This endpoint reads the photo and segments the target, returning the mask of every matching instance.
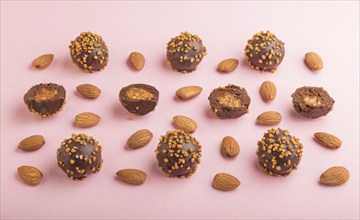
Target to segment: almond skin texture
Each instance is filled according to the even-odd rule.
[[[198,86],[186,86],[181,88],[176,91],[176,95],[179,99],[183,100],[187,100],[192,98],[198,95],[202,92],[202,88]]]
[[[96,114],[89,112],[83,112],[85,113],[81,113],[77,115],[76,114],[75,120],[75,124],[77,127],[86,128],[92,127],[96,125],[100,122],[101,118],[101,117]]]
[[[238,155],[240,151],[240,147],[238,143],[234,138],[230,136],[227,136],[223,138],[221,148],[221,152],[223,156],[232,158],[237,156]]]
[[[147,176],[146,173],[140,170],[134,169],[125,169],[117,171],[116,175],[123,181],[129,184],[134,185],[139,185],[144,183],[146,179]]]
[[[323,132],[318,132],[314,134],[314,139],[320,144],[324,146],[332,149],[336,149],[340,147],[342,145],[342,141],[337,137],[331,134],[330,134]]]
[[[229,174],[225,173],[220,173],[216,174],[213,180],[213,187],[216,189],[223,191],[228,191],[232,190],[236,188],[240,185],[240,181],[235,177]]]
[[[128,61],[130,64],[135,70],[139,71],[144,68],[145,62],[145,57],[139,52],[132,52],[129,56]]]
[[[309,69],[314,70],[321,70],[323,67],[323,62],[321,58],[317,53],[313,52],[307,52],[305,56],[305,63]]]
[[[79,93],[84,97],[90,99],[96,99],[101,94],[101,90],[97,87],[95,85],[89,84],[82,84],[76,87],[76,88]]]
[[[22,140],[18,145],[18,149],[25,151],[34,151],[39,149],[45,144],[45,140],[43,136],[41,135],[32,135]]]
[[[269,112],[265,112],[259,115],[256,120],[257,123],[263,125],[275,125],[280,123],[282,119],[282,117],[280,113],[275,111],[267,111]]]
[[[339,166],[335,166],[328,169],[323,173],[321,174],[320,178],[320,182],[325,185],[334,186],[340,185],[348,181],[350,177],[350,174],[347,168]]]
[[[17,170],[18,175],[25,183],[29,185],[34,186],[38,185],[41,181],[43,176],[40,170],[34,167],[28,166],[20,166],[22,167],[18,167]]]
[[[276,96],[277,92],[277,90],[275,84],[269,81],[264,81],[266,82],[263,82],[260,88],[259,92],[263,100],[263,101],[268,102],[274,100]]]
[[[130,136],[127,142],[127,146],[132,149],[135,149],[143,147],[151,141],[153,137],[153,135],[150,130],[146,129],[141,129]]]
[[[236,59],[230,58],[232,59],[227,59],[222,61],[218,64],[217,69],[220,72],[225,73],[229,73],[235,70],[237,67],[239,63],[240,62]]]
[[[198,127],[196,122],[192,119],[188,117],[184,116],[177,115],[179,116],[173,116],[173,123],[175,127],[184,131],[187,133],[193,133],[197,128]]]
[[[54,56],[53,54],[44,54],[46,55],[42,55],[38,57],[32,61],[32,66],[35,68],[39,69],[43,69],[50,65],[50,64],[53,60]]]

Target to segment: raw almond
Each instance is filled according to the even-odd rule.
[[[238,143],[234,138],[230,136],[227,136],[223,138],[221,147],[221,151],[222,155],[226,156],[227,157],[235,157],[239,154],[240,150],[240,147]]]
[[[139,71],[144,68],[145,62],[145,57],[139,52],[132,52],[129,56],[128,60],[131,65],[135,70]]]
[[[320,181],[321,183],[326,185],[333,186],[340,185],[348,181],[350,177],[350,174],[346,167],[339,166],[335,166],[328,169],[323,173],[322,173],[320,177]]]
[[[218,71],[224,73],[228,73],[234,71],[237,67],[239,63],[240,62],[236,59],[230,58],[232,59],[227,59],[222,61],[218,64],[217,69]]]
[[[123,181],[130,184],[135,185],[139,185],[144,183],[146,179],[147,176],[146,173],[140,170],[134,169],[125,169],[117,171],[116,175]]]
[[[127,142],[127,146],[132,149],[136,149],[144,146],[149,143],[152,140],[153,136],[153,135],[150,130],[146,129],[141,129],[130,136]]]
[[[45,140],[43,136],[41,135],[33,135],[23,139],[18,145],[18,149],[25,151],[34,151],[39,149],[45,144]]]
[[[96,86],[91,84],[82,84],[76,87],[76,88],[79,93],[83,96],[90,99],[94,99],[97,98],[101,94],[101,90]]]
[[[77,127],[86,128],[92,127],[96,125],[100,122],[101,118],[101,117],[96,114],[89,112],[83,112],[85,113],[81,113],[77,115],[76,114],[75,120],[75,124]]]
[[[317,53],[313,52],[307,52],[305,56],[305,64],[312,70],[321,70],[323,67],[323,62],[321,58]]]
[[[198,86],[186,86],[181,88],[176,91],[176,95],[179,99],[186,100],[190,99],[198,95],[202,92],[202,88]]]
[[[40,170],[34,167],[28,166],[22,166],[17,168],[17,172],[19,177],[27,184],[33,186],[38,185],[41,181],[43,176]]]
[[[53,54],[46,54],[42,55],[36,58],[32,61],[32,65],[34,68],[43,69],[50,65],[50,64],[53,60],[54,56]]]
[[[259,115],[256,120],[257,123],[263,125],[275,125],[280,123],[282,119],[282,117],[280,113],[275,111],[268,111]]]
[[[187,133],[193,133],[197,128],[197,123],[192,119],[188,117],[179,115],[173,117],[173,123],[175,126],[176,127],[186,132]]]
[[[274,100],[276,96],[277,92],[277,90],[275,84],[269,81],[264,81],[261,86],[259,91],[262,98],[265,102],[268,102]]]
[[[322,145],[329,148],[335,149],[339,148],[342,144],[342,141],[337,137],[331,134],[330,134],[323,132],[318,132],[314,134],[314,136],[315,140]]]
[[[226,173],[219,173],[217,174],[216,174],[213,180],[213,187],[216,189],[223,191],[228,191],[232,190],[236,188],[240,185],[240,182],[236,177]]]

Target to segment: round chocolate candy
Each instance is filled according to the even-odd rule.
[[[231,119],[240,117],[248,112],[248,110],[251,100],[247,93],[245,89],[235,85],[229,85],[224,87],[220,87],[213,90],[208,98],[209,102],[210,102],[211,110],[215,115],[221,119]]]
[[[82,179],[88,176],[88,174],[93,173],[100,171],[103,162],[101,153],[102,151],[102,146],[93,137],[82,134],[77,135],[73,134],[71,138],[65,140],[61,143],[61,147],[57,151],[57,156],[58,166],[67,174],[70,179]]]
[[[248,40],[248,42],[245,48],[245,53],[247,60],[251,67],[258,70],[265,71],[275,72],[277,67],[282,61],[284,57],[285,53],[284,43],[280,40],[273,34],[268,31],[266,33],[261,31],[262,32],[257,33],[253,35],[252,39]]]
[[[43,83],[32,86],[24,96],[24,101],[28,109],[32,112],[43,117],[44,118],[57,113],[61,111],[65,103],[66,93],[65,89],[62,85],[51,83]]]
[[[170,64],[174,70],[184,73],[188,73],[196,70],[197,65],[201,62],[202,59],[207,53],[206,47],[203,46],[202,41],[197,35],[193,35],[187,32],[182,32],[180,35],[173,38],[168,42],[167,47],[167,59]]]
[[[196,172],[197,166],[200,162],[201,152],[201,146],[199,142],[193,137],[181,130],[177,130],[175,131],[168,131],[165,135],[161,136],[160,141],[155,151],[159,166],[167,176],[174,177],[178,177],[182,178],[191,176],[192,174]]]
[[[82,32],[73,42],[72,40],[69,46],[71,56],[74,63],[76,63],[79,68],[86,72],[92,73],[96,71],[100,71],[104,69],[108,63],[109,58],[109,54],[107,44],[103,41],[102,37],[96,34],[89,32]]]
[[[327,115],[332,109],[335,101],[330,96],[323,88],[319,87],[311,87],[305,86],[297,89],[292,95],[293,101],[292,99],[293,106],[296,112],[303,116],[307,118],[318,118]]]
[[[258,157],[259,161],[259,165],[261,169],[267,172],[271,175],[276,176],[280,175],[287,176],[292,170],[297,169],[298,164],[300,163],[303,152],[303,145],[299,141],[299,139],[291,135],[287,130],[277,129],[272,128],[268,130],[260,141],[258,141],[258,147],[256,153]]]

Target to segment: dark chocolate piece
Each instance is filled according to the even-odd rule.
[[[57,156],[58,166],[67,174],[70,179],[82,179],[88,176],[88,174],[93,173],[100,171],[103,162],[101,153],[102,151],[102,146],[93,137],[82,134],[77,135],[73,134],[71,138],[65,140],[61,143],[61,147],[57,151]]]
[[[307,118],[318,118],[327,115],[332,109],[335,101],[329,95],[323,88],[319,87],[309,87],[305,86],[297,89],[292,95],[293,101],[292,99],[294,109],[301,115]]]
[[[269,173],[271,176],[276,176],[280,175],[285,176],[289,175],[292,170],[296,170],[299,163],[300,163],[303,152],[303,145],[300,143],[298,138],[291,136],[287,130],[277,129],[272,128],[267,131],[264,135],[260,142],[258,140],[258,147],[256,153],[258,157],[259,161],[259,165],[262,170]]]
[[[167,176],[172,177],[178,177],[183,178],[191,176],[192,174],[196,172],[197,166],[200,162],[201,152],[201,146],[197,139],[193,137],[181,130],[174,131],[168,131],[165,135],[161,136],[160,141],[155,151],[159,166],[164,172]]]
[[[202,59],[207,53],[206,47],[203,46],[202,41],[197,35],[193,35],[187,32],[183,32],[179,35],[169,41],[167,45],[167,59],[170,64],[174,70],[179,72],[186,73],[196,70],[197,65],[201,62]]]
[[[155,87],[145,84],[132,84],[121,89],[119,94],[119,98],[121,103],[124,107],[128,111],[137,115],[145,115],[150,112],[153,111],[159,99],[159,92]]]
[[[44,118],[57,113],[61,111],[65,103],[66,92],[63,86],[58,84],[50,83],[42,83],[34,86],[30,88],[23,98],[25,103],[29,110],[37,115],[39,115]]]
[[[211,108],[212,112],[216,114],[220,119],[231,119],[240,117],[248,112],[248,110],[251,100],[247,93],[245,89],[235,85],[229,85],[224,87],[220,87],[213,90],[208,98]]]
[[[248,42],[245,48],[245,53],[247,60],[251,67],[258,70],[265,71],[275,72],[277,67],[282,61],[284,57],[285,53],[284,43],[280,40],[273,34],[268,31],[266,33],[262,32],[257,33],[253,35],[252,39],[248,40]]]
[[[96,71],[100,71],[104,69],[108,63],[109,58],[109,54],[107,44],[103,41],[102,37],[96,34],[89,32],[82,32],[73,42],[72,40],[69,46],[71,56],[74,63],[76,63],[79,68],[86,72],[92,73]]]

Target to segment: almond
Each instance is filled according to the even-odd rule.
[[[192,98],[198,95],[202,92],[202,88],[198,86],[186,86],[181,88],[176,91],[176,95],[179,99],[183,100],[187,100]]]
[[[141,129],[130,136],[127,142],[127,146],[132,149],[136,149],[144,146],[149,143],[152,140],[153,136],[153,135],[150,130],[146,129]]]
[[[339,166],[335,166],[328,169],[323,173],[322,173],[320,177],[320,181],[321,183],[326,185],[333,186],[340,185],[348,181],[350,177],[350,173],[349,172],[345,167]]]
[[[222,155],[226,156],[227,157],[235,157],[239,154],[240,150],[240,147],[238,143],[234,138],[230,136],[227,136],[223,138],[221,147],[221,151]]]
[[[228,191],[232,190],[236,188],[240,185],[240,181],[235,177],[229,174],[225,173],[220,173],[216,174],[213,180],[213,187],[216,189],[223,191]]]
[[[146,179],[147,176],[146,173],[140,170],[134,169],[125,169],[117,171],[116,175],[123,181],[132,185],[139,185],[144,183]]]
[[[187,133],[193,133],[197,128],[197,123],[192,119],[188,117],[179,115],[173,117],[173,123],[175,126],[176,127],[186,132]]]
[[[144,68],[145,62],[145,57],[139,52],[132,52],[129,56],[128,61],[133,68],[138,71],[139,71]]]
[[[342,145],[342,141],[337,137],[331,134],[330,134],[323,132],[318,132],[314,134],[314,136],[315,140],[320,144],[324,146],[332,149],[336,149],[340,147]]]
[[[218,64],[217,69],[218,71],[224,73],[228,73],[234,71],[237,67],[239,63],[240,62],[236,59],[230,58],[232,59],[227,59],[222,61]]]
[[[313,52],[307,52],[305,56],[305,63],[308,67],[309,69],[314,70],[321,70],[323,67],[323,62],[321,58],[317,53]]]
[[[32,65],[34,68],[43,69],[50,65],[50,64],[53,60],[54,56],[53,54],[46,54],[42,55],[36,58],[32,61]]]
[[[43,136],[41,135],[33,135],[23,139],[18,145],[18,149],[25,151],[34,151],[39,149],[45,144],[45,140]]]
[[[28,166],[22,166],[17,168],[17,172],[19,177],[27,184],[33,186],[38,185],[41,181],[43,176],[40,170],[34,167]]]
[[[275,84],[269,81],[264,81],[261,86],[259,91],[261,96],[263,100],[263,101],[268,102],[274,100],[276,96],[277,92],[277,90]]]
[[[90,99],[94,99],[98,97],[101,93],[101,91],[97,86],[89,84],[82,84],[76,87],[76,88],[79,93],[83,96]]]
[[[81,113],[77,115],[76,114],[75,120],[75,124],[77,127],[86,128],[92,127],[96,125],[100,122],[101,118],[101,117],[96,114],[89,112],[83,112],[85,113]]]
[[[275,111],[268,111],[259,115],[256,120],[257,123],[263,125],[275,125],[280,123],[282,119],[282,117],[280,113]]]

